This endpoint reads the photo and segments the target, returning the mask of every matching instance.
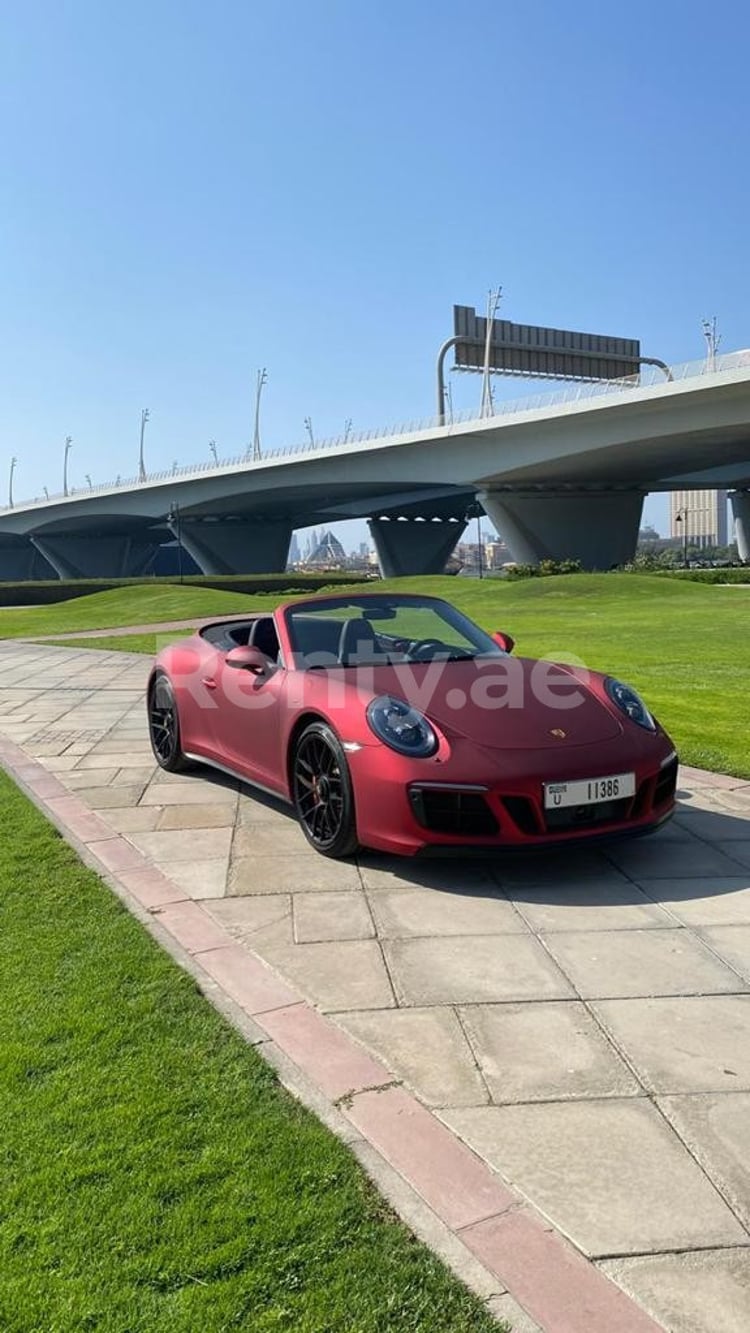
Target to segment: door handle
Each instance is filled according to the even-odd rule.
[[[217,689],[217,683],[215,679],[211,678],[203,678],[201,683],[209,689]]]

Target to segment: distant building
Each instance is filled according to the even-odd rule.
[[[301,554],[299,544],[296,533],[292,533],[289,547],[288,564],[292,566],[301,563]]]
[[[484,547],[485,566],[490,569],[498,569],[511,560],[511,553],[505,542],[498,538],[497,540],[491,540],[487,541]]]
[[[308,558],[308,563],[312,565],[337,566],[345,564],[346,556],[344,549],[340,542],[332,532],[328,531],[320,534],[317,545]]]
[[[670,501],[670,536],[684,542],[686,533],[688,544],[695,547],[724,547],[729,541],[727,510],[727,492],[723,490],[684,490],[671,492]]]
[[[480,544],[469,542],[459,542],[455,549],[454,556],[457,562],[463,567],[471,569],[481,569],[488,570],[499,569],[511,559],[511,554],[506,544],[499,539],[484,541]]]

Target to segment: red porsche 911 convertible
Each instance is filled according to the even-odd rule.
[[[673,744],[634,689],[613,678],[573,666],[511,656],[514,641],[504,634],[488,635],[448,603],[436,598],[376,592],[307,598],[266,613],[208,623],[190,637],[163,650],[156,659],[148,685],[148,718],[153,751],[162,768],[175,772],[198,762],[212,765],[293,804],[304,834],[316,850],[332,858],[352,854],[359,845],[405,855],[463,847],[487,851],[579,843],[598,837],[652,832],[673,812],[678,761]]]

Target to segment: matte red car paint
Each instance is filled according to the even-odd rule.
[[[262,677],[226,666],[226,652],[197,634],[160,652],[154,665],[170,677],[178,708],[183,750],[224,767],[288,800],[290,746],[294,733],[307,717],[328,721],[345,746],[354,790],[358,836],[363,845],[404,855],[459,845],[489,850],[581,843],[604,836],[644,833],[668,819],[674,805],[673,787],[661,802],[653,803],[659,776],[674,756],[673,742],[659,726],[654,733],[630,721],[609,699],[600,673],[583,674],[530,659],[504,657],[474,661],[433,662],[310,670],[295,670],[285,613],[283,606],[273,614],[283,661]],[[616,819],[546,830],[542,797],[544,782],[586,779],[633,771],[636,777],[636,797],[620,804]],[[388,693],[411,702],[429,717],[439,738],[437,753],[419,760],[395,752],[372,733],[365,712],[371,698]],[[437,783],[438,789],[477,788],[497,828],[492,833],[466,834],[425,827],[418,817],[420,787]],[[510,809],[525,811],[520,825]],[[309,605],[331,598],[310,598]]]

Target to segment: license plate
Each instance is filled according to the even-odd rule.
[[[550,809],[596,804],[608,801],[631,797],[635,794],[635,774],[631,772],[593,779],[568,782],[556,782],[544,784],[544,807]]]

